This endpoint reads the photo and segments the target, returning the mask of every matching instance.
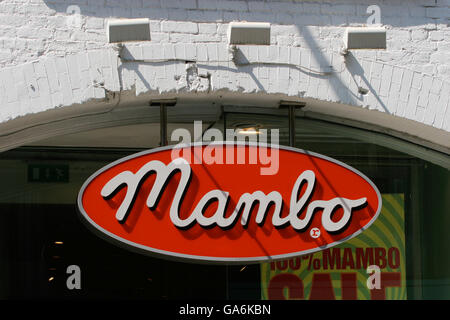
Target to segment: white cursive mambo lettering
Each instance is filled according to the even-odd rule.
[[[282,218],[283,200],[281,194],[275,190],[267,194],[259,190],[252,193],[244,193],[240,198],[231,215],[226,218],[225,214],[229,200],[229,193],[221,190],[211,190],[202,197],[191,214],[185,219],[180,218],[179,210],[184,195],[188,189],[192,174],[192,170],[188,162],[182,158],[177,158],[167,165],[157,160],[150,161],[144,165],[135,173],[125,171],[117,175],[105,184],[101,191],[101,196],[105,199],[112,198],[121,188],[126,187],[126,194],[116,213],[116,218],[120,223],[124,223],[133,206],[137,194],[141,185],[149,175],[156,174],[156,179],[148,196],[146,204],[151,210],[155,209],[161,196],[164,192],[165,187],[175,173],[180,172],[181,176],[170,208],[170,219],[176,227],[186,229],[197,223],[203,227],[211,227],[216,225],[224,229],[232,227],[238,221],[238,217],[241,213],[241,224],[246,228],[250,219],[250,215],[254,205],[259,203],[255,221],[260,226],[264,224],[266,217],[271,206],[275,206],[271,224],[278,228],[283,228],[290,224],[296,231],[303,231],[307,229],[317,211],[322,211],[321,222],[325,230],[331,233],[337,233],[343,231],[349,225],[352,215],[352,210],[363,206],[368,201],[366,197],[353,200],[339,197],[328,200],[314,200],[307,205],[314,191],[316,181],[314,172],[310,170],[303,171],[298,177],[293,187],[290,200],[289,214]],[[218,203],[216,211],[212,216],[205,217],[204,212],[213,201]],[[333,214],[339,208],[343,208],[343,213],[338,221],[333,221]],[[306,187],[304,193],[300,195],[301,188],[306,182]]]

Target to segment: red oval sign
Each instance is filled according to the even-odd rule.
[[[260,144],[227,143],[210,145],[197,144],[176,149],[169,147],[159,148],[139,153],[119,160],[99,170],[86,181],[79,193],[78,203],[82,217],[102,236],[116,243],[141,252],[200,261],[245,263],[286,258],[318,251],[350,239],[369,227],[376,219],[381,209],[381,196],[375,185],[361,173],[345,164],[325,156],[302,150],[280,146],[275,148]],[[276,151],[276,170],[269,170],[267,161],[254,161],[253,156],[272,154]],[[213,160],[204,158],[205,154],[214,155]],[[174,157],[174,150],[183,157]]]

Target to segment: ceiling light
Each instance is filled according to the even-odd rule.
[[[250,127],[248,128],[241,128],[237,129],[237,133],[239,134],[246,135],[255,135],[260,133],[259,129],[258,129],[254,127]]]

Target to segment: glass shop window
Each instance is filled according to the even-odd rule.
[[[450,159],[445,167],[378,143],[368,133],[327,122],[296,117],[290,125],[287,113],[272,113],[259,108],[227,108],[215,119],[208,116],[201,117],[203,129],[214,128],[221,130],[240,128],[257,134],[260,129],[279,129],[279,143],[315,152],[337,159],[361,171],[375,183],[382,194],[383,204],[381,215],[374,224],[360,235],[340,245],[312,254],[281,261],[235,266],[198,264],[178,262],[138,254],[116,246],[91,233],[80,220],[76,201],[78,192],[85,180],[97,170],[111,162],[139,151],[160,146],[160,126],[158,121],[97,129],[53,138],[5,152],[0,155],[0,299],[62,298],[179,299],[187,298],[212,299],[450,299],[450,244],[447,238],[447,231],[450,226]],[[178,127],[193,131],[193,121],[182,111],[178,117],[176,111],[171,110],[167,126],[169,134]]]

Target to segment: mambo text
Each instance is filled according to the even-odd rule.
[[[289,214],[284,217],[281,216],[283,203],[281,194],[275,190],[267,194],[260,191],[242,194],[232,214],[227,217],[225,215],[226,207],[229,200],[229,192],[221,190],[212,190],[206,193],[199,201],[192,213],[185,219],[180,218],[179,210],[181,203],[191,181],[192,171],[190,164],[182,158],[174,160],[167,165],[157,160],[150,161],[144,165],[135,173],[128,171],[123,171],[107,182],[101,190],[101,195],[104,199],[108,199],[115,195],[122,187],[127,187],[125,196],[116,213],[116,218],[120,223],[124,223],[133,206],[139,187],[149,174],[156,174],[155,181],[149,193],[146,204],[151,210],[155,209],[162,194],[170,178],[179,171],[181,175],[170,209],[170,219],[176,227],[186,229],[192,227],[196,222],[203,227],[211,227],[216,225],[224,229],[232,227],[237,221],[240,212],[242,212],[241,223],[244,227],[248,225],[250,213],[255,202],[259,203],[255,221],[260,227],[264,222],[271,205],[275,206],[271,224],[278,228],[282,228],[291,225],[295,230],[300,231],[306,230],[317,209],[322,210],[321,222],[325,230],[331,233],[341,232],[348,226],[352,216],[352,210],[364,206],[367,201],[366,197],[353,200],[339,197],[328,200],[317,200],[310,202],[306,209],[306,213],[303,219],[299,218],[299,214],[303,211],[313,193],[316,180],[314,172],[310,170],[306,170],[300,173],[293,187],[290,200]],[[217,201],[218,205],[215,213],[211,217],[206,217],[202,214],[210,204]],[[343,208],[343,213],[339,221],[332,221],[333,214],[338,207]],[[299,193],[301,188],[306,182],[306,189],[299,199]]]

